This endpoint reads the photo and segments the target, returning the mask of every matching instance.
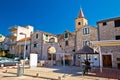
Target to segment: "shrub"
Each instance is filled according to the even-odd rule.
[[[6,55],[5,51],[2,52],[2,57],[5,57]]]
[[[14,54],[10,54],[10,53],[5,56],[8,58],[14,58]]]

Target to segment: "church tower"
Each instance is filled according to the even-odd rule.
[[[82,9],[80,7],[80,11],[78,17],[78,19],[77,17],[75,21],[76,27],[76,31],[78,31],[78,30],[86,25],[88,25],[88,21],[87,20],[84,16]]]

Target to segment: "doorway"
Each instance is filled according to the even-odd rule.
[[[112,67],[112,60],[111,55],[102,55],[103,59],[103,67]]]

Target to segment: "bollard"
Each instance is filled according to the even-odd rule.
[[[58,80],[62,80],[61,76],[58,76]]]
[[[8,71],[9,70],[5,70],[4,72],[3,70],[3,73],[7,73]]]
[[[4,67],[4,64],[1,64],[1,67]]]
[[[64,80],[64,78],[60,76],[58,76],[58,80]]]
[[[36,77],[40,76],[39,75],[39,73],[36,73]]]
[[[19,66],[22,64],[19,64],[17,70],[17,76],[22,76],[23,74],[23,67]]]

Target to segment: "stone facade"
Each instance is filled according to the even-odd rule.
[[[99,36],[99,38],[98,38],[100,41],[105,40],[120,40],[120,38],[116,38],[116,36],[120,36],[120,26],[115,27],[117,26],[114,25],[118,24],[114,21],[119,21],[120,19],[120,18],[114,18],[110,19],[104,20],[97,22],[97,25],[99,29],[98,28],[99,32],[98,30],[99,34],[98,32]],[[111,46],[107,47],[102,47],[101,46],[102,56],[109,55],[111,56],[111,65],[107,65],[107,61],[106,63],[104,57],[103,59],[103,66],[118,67],[118,63],[120,63],[120,61],[117,59],[120,59],[120,46]],[[107,57],[106,59],[108,59]]]
[[[69,65],[73,65],[74,64],[74,60],[75,46],[75,39],[76,33],[74,32],[70,32],[66,30],[67,31],[65,31],[60,35],[58,35],[58,38],[59,44],[61,48],[64,52],[65,54],[66,64]]]
[[[82,48],[85,44],[83,43],[86,41],[88,41],[88,43],[91,41],[97,41],[98,40],[97,29],[97,28],[89,26],[85,25],[87,26],[83,26],[79,29],[80,30],[75,33],[77,33],[76,36],[76,50],[78,50]],[[89,29],[89,34],[85,34],[84,36],[83,31],[83,29],[86,29],[84,28]],[[88,45],[91,46],[91,44]]]
[[[75,25],[76,31],[74,32],[65,31],[61,34],[55,35],[49,33],[37,31],[32,34],[31,39],[31,50],[33,53],[37,53],[39,57],[39,59],[45,60],[49,60],[49,51],[48,51],[51,46],[53,46],[56,50],[56,60],[63,60],[63,57],[65,60],[65,64],[67,65],[71,65],[75,64],[78,54],[75,59],[75,51],[77,51],[83,47],[84,45],[82,44],[86,42],[86,41],[90,43],[90,41],[94,41],[98,40],[97,29],[97,28],[90,26],[88,26],[88,23],[86,18],[84,18],[84,15],[81,8],[79,16],[75,21],[76,27]],[[50,42],[49,44],[49,39],[51,38],[54,37],[55,41],[55,42],[51,44]],[[34,44],[37,43],[37,47],[34,47]],[[48,36],[47,41],[46,39],[46,35]],[[36,35],[38,35],[38,38],[36,38]],[[85,59],[85,57],[83,54],[84,58],[81,59]],[[92,47],[90,44],[88,45]],[[91,57],[91,58],[95,58],[93,57],[95,56]],[[86,33],[87,30],[87,35]],[[89,28],[89,32],[88,30]],[[84,33],[86,34],[83,34]],[[64,53],[64,56],[63,55]]]
[[[91,46],[91,41],[97,41],[98,40],[98,36],[97,29],[96,27],[90,26],[88,25],[88,21],[83,15],[82,9],[81,9],[79,14],[78,17],[78,19],[77,17],[75,21],[76,27],[76,35],[75,44],[76,42],[75,46],[75,50],[78,51],[84,47],[86,45],[87,45],[93,48],[93,46]],[[91,62],[93,62],[94,67],[95,66],[99,66],[99,59],[98,54],[94,55],[93,54],[89,54],[88,57]],[[81,65],[81,61],[82,63],[86,58],[86,54],[88,53],[84,54],[76,54],[76,63],[77,65]],[[95,61],[95,56],[97,58]],[[80,15],[82,16],[79,16]]]
[[[13,27],[9,29],[12,35],[9,35],[10,40],[11,40],[9,44],[10,53],[16,54],[19,53],[24,53],[24,44],[25,40],[21,41],[18,41],[24,38],[25,38],[25,35],[20,35],[21,32],[26,34],[26,39],[27,38],[29,37],[31,39],[27,40],[27,45],[29,45],[29,48],[27,53],[34,53],[38,54],[38,60],[48,60],[52,59],[52,55],[49,51],[51,47],[55,47],[54,48],[56,51],[53,56],[53,58],[56,57],[55,60],[58,61],[64,61],[65,59],[65,64],[70,65],[76,64],[80,65],[81,63],[85,58],[85,54],[81,55],[79,54],[75,54],[77,51],[83,48],[83,46],[87,45],[93,48],[95,47],[91,45],[91,41],[111,40],[115,40],[120,38],[120,28],[119,26],[115,27],[116,24],[119,25],[118,22],[115,23],[116,20],[120,21],[120,17],[118,18],[116,18],[104,20],[97,22],[97,24],[98,28],[97,28],[94,26],[90,26],[88,25],[88,21],[84,16],[84,15],[81,8],[78,16],[75,20],[75,31],[73,32],[65,31],[61,34],[54,35],[50,33],[39,31],[33,32],[33,28],[32,26],[28,26],[22,27],[21,26]],[[106,60],[106,56],[103,55],[110,55],[111,57],[112,67],[117,67],[118,64],[117,64],[120,60],[120,46],[110,46],[108,47],[101,47],[102,54],[103,58],[103,62],[105,58]],[[99,66],[99,54],[91,55],[92,54],[88,55],[90,61],[94,62],[94,65]],[[50,39],[51,39],[54,38],[54,42],[50,43]],[[31,33],[32,31],[32,35]]]
[[[54,47],[56,51],[55,55],[56,57],[56,59],[54,60],[59,61],[63,61],[63,56],[64,58],[67,62],[66,61],[66,65],[72,65],[73,57],[73,55],[75,47],[75,34],[74,32],[72,33],[68,31],[65,31],[63,34],[59,35],[54,35],[49,33],[38,31],[37,31],[35,32],[31,35],[31,52],[33,53],[37,53],[38,55],[38,59],[41,60],[45,60],[49,61],[50,60],[49,57],[49,49],[50,47]],[[50,38],[54,38],[55,40],[55,42],[51,43],[49,41]],[[68,37],[66,38],[64,38],[66,33],[68,34]],[[37,44],[36,48],[35,45],[35,44]],[[48,36],[46,39],[46,35]],[[65,42],[68,41],[67,43]]]
[[[59,37],[58,35],[59,45],[60,45],[62,49],[64,49],[66,53],[73,53],[73,51],[75,48],[75,32],[73,32],[65,31],[64,33],[63,31],[63,35],[62,33]],[[68,36],[68,37],[65,38],[65,34],[69,35]],[[67,43],[68,43],[68,44],[67,45]]]
[[[49,53],[48,49],[51,47],[54,47],[56,51],[56,53],[55,53],[57,58],[57,55],[59,56],[60,55],[58,54],[63,52],[58,43],[56,42],[58,41],[56,36],[52,34],[44,32],[38,31],[37,31],[33,33],[31,37],[31,52],[34,53],[38,54],[38,59],[41,60],[49,60],[48,57],[48,51]],[[48,41],[52,38],[54,38],[54,42],[52,43],[51,43]],[[58,58],[55,59],[57,60]]]

